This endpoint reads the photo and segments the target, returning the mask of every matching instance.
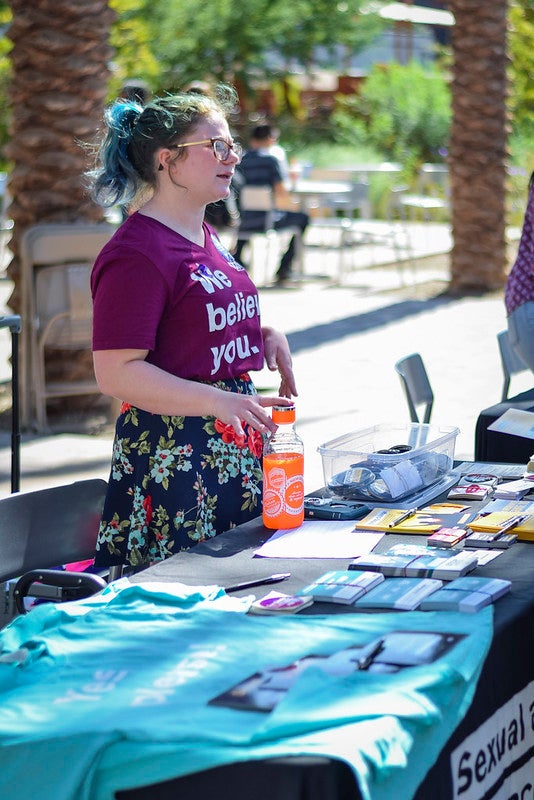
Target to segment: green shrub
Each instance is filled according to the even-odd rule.
[[[437,66],[427,67],[412,61],[409,65],[390,64],[373,66],[364,83],[360,95],[346,102],[336,115],[340,125],[346,129],[350,123],[347,117],[352,116],[355,130],[360,131],[363,123],[368,144],[380,150],[389,160],[398,161],[404,165],[413,167],[425,161],[439,161],[448,139],[451,117],[451,102],[450,91],[445,77]]]

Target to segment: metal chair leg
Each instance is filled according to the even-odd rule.
[[[123,565],[118,565],[110,567],[109,571],[108,584],[115,580],[119,579],[122,575],[123,571]]]

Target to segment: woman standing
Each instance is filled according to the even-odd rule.
[[[103,205],[134,204],[140,209],[127,218],[98,256],[91,276],[94,307],[93,353],[96,377],[102,392],[124,401],[116,426],[109,486],[97,544],[95,567],[125,564],[135,567],[160,560],[260,514],[262,435],[276,428],[264,408],[287,401],[296,391],[287,338],[272,329],[261,326],[257,291],[241,265],[230,255],[204,220],[206,204],[227,197],[242,148],[231,139],[226,115],[236,101],[232,90],[221,86],[215,98],[187,93],[154,99],[144,108],[134,103],[116,102],[107,113],[107,133],[100,149],[100,167],[93,173],[95,198]],[[281,372],[280,397],[259,397],[247,372],[263,368],[264,360],[269,369]]]
[[[510,343],[530,369],[534,372],[534,173],[530,176],[528,198],[517,257],[508,277],[505,290],[505,304],[508,317],[508,326]]]

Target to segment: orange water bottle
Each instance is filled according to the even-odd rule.
[[[272,419],[278,426],[277,431],[269,437],[265,443],[263,453],[263,524],[270,529],[285,529],[296,528],[302,524],[304,516],[304,444],[294,429],[295,415],[295,405],[289,406],[274,406],[272,410]]]

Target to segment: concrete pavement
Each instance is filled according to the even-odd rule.
[[[263,322],[283,330],[290,339],[299,391],[297,402],[298,429],[305,443],[305,485],[308,492],[323,484],[322,462],[316,447],[340,435],[388,421],[403,424],[409,421],[407,406],[394,365],[399,358],[417,350],[422,354],[435,395],[432,423],[460,427],[455,456],[465,459],[473,458],[475,425],[479,410],[499,400],[503,379],[495,335],[506,326],[502,292],[456,299],[440,295],[447,286],[449,264],[445,240],[426,228],[417,239],[418,258],[402,269],[379,262],[388,260],[387,253],[358,251],[343,286],[334,285],[339,253],[321,247],[306,254],[306,280],[284,290],[262,286],[265,275],[258,275]],[[93,476],[107,478],[111,453],[112,430],[110,424],[92,432],[65,424],[46,437],[22,432],[21,461],[21,490],[27,490]],[[10,432],[3,429],[0,433],[0,492],[2,496],[10,492]],[[8,332],[0,330],[0,382],[10,380],[10,342]],[[277,375],[265,370],[255,377],[257,387],[277,393]],[[531,373],[516,377],[511,388],[513,393],[532,387]],[[0,302],[4,306],[10,291],[9,281],[0,282]]]

